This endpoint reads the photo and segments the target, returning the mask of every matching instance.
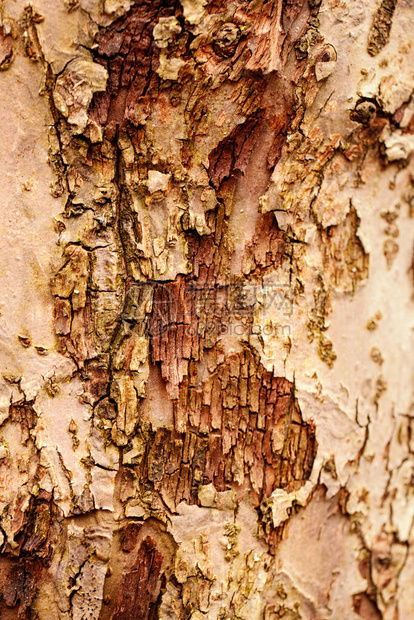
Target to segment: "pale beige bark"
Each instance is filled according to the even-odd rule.
[[[410,0],[293,2],[180,0],[176,2],[38,0],[31,6],[8,0],[2,10],[0,37],[1,232],[0,385],[0,618],[64,619],[133,618],[364,620],[407,620],[414,617],[413,476],[413,348],[414,84],[413,5]]]

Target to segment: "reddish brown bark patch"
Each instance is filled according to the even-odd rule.
[[[148,321],[148,329],[151,340],[151,350],[152,362],[161,362],[161,373],[172,395],[177,395],[177,387],[187,373],[189,362],[203,359],[205,349],[211,349],[229,329],[229,325],[236,322],[237,328],[248,334],[253,325],[254,292],[259,285],[258,278],[281,265],[286,256],[287,246],[284,233],[280,231],[273,213],[269,213],[259,217],[254,238],[247,246],[244,264],[244,273],[256,278],[250,282],[229,276],[231,253],[223,240],[227,230],[227,224],[223,222],[224,212],[217,214],[216,234],[208,237],[193,237],[190,241],[190,260],[194,269],[188,277],[178,276],[174,282],[154,283],[153,309]]]
[[[278,228],[277,221],[273,212],[258,216],[255,234],[251,242],[247,245],[245,253],[243,270],[245,274],[263,275],[269,267],[272,271],[280,266],[286,255],[287,250],[287,246],[285,233]]]
[[[207,237],[189,236],[189,256],[193,269],[191,274],[186,277],[178,276],[174,282],[168,282],[154,285],[153,309],[148,321],[148,328],[151,339],[151,353],[153,362],[161,362],[161,373],[171,394],[176,397],[178,386],[187,372],[189,360],[198,361],[202,359],[204,348],[212,348],[219,339],[221,326],[226,324],[234,308],[233,295],[235,288],[228,275],[230,260],[229,249],[223,241],[227,230],[227,224],[224,218],[224,209],[221,205],[217,211],[214,234]]]
[[[260,117],[255,117],[248,120],[235,128],[227,137],[223,139],[213,151],[209,154],[209,176],[214,187],[218,188],[224,180],[230,177],[236,170],[244,172],[248,164],[251,153],[259,136],[261,126]]]
[[[217,491],[248,486],[257,506],[278,487],[289,492],[300,488],[309,477],[316,452],[316,442],[313,428],[303,421],[292,383],[265,370],[256,354],[247,349],[242,353],[231,355],[202,383],[193,371],[180,387],[179,398],[174,404],[174,430],[158,429],[148,453],[144,478],[151,481],[172,511],[182,501],[193,504],[198,502],[198,486],[213,483]]]
[[[132,551],[136,547],[139,535],[140,529],[141,531],[142,524],[138,523],[128,523],[124,529],[122,533],[121,540],[121,546],[123,551],[128,552]]]
[[[13,39],[11,35],[5,33],[4,29],[0,27],[0,71],[8,69],[12,61],[14,56],[13,47]]]
[[[104,363],[95,359],[87,362],[83,370],[82,377],[84,384],[85,392],[83,397],[85,401],[94,404],[107,394],[109,389],[109,373]]]
[[[137,106],[144,110],[149,106],[151,93],[158,92],[159,78],[157,74],[159,50],[154,44],[152,33],[154,27],[160,17],[166,17],[174,14],[175,2],[165,3],[160,0],[150,1],[140,0],[133,7],[126,16],[120,18],[104,30],[98,41],[98,48],[95,55],[97,60],[106,66],[109,76],[106,92],[95,95],[90,111],[90,117],[101,125],[114,124],[124,124],[129,121],[137,126],[141,120],[137,114]]]
[[[366,593],[359,593],[352,596],[354,610],[359,616],[365,620],[381,620],[382,616],[377,607],[375,603],[373,603]]]
[[[135,563],[130,571],[125,574],[119,588],[115,610],[113,617],[119,620],[147,620],[153,617],[157,599],[159,594],[159,581],[163,557],[156,547],[156,542],[148,535],[140,545]]]
[[[270,172],[279,160],[290,124],[295,114],[293,90],[291,83],[275,74],[272,74],[265,79],[257,77],[258,91],[255,106],[255,112],[244,122],[236,126],[231,133],[222,140],[209,154],[209,177],[214,187],[219,188],[222,182],[238,172],[244,173],[252,159],[256,154],[255,146],[257,142],[269,143],[263,163],[263,173]]]
[[[253,4],[252,16],[254,23],[249,43],[253,52],[250,60],[247,65],[247,69],[257,71],[257,70],[268,71],[282,70],[288,54],[298,34],[293,28],[294,22],[304,8],[308,11],[307,4],[304,0],[266,0],[258,5]],[[292,30],[296,36],[292,36]]]
[[[24,444],[29,440],[31,431],[35,428],[37,420],[37,414],[33,407],[33,401],[28,402],[23,399],[10,405],[10,417],[11,421],[19,424],[21,429],[21,439]]]

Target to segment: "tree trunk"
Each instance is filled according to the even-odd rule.
[[[412,1],[258,0],[35,0],[33,5],[8,0],[2,10],[0,34],[2,171],[0,467],[1,475],[0,615],[2,619],[123,620],[277,620],[407,620],[414,617],[414,494],[413,314],[414,118],[414,46]]]

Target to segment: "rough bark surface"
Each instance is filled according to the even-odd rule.
[[[6,145],[2,157],[2,218],[0,338],[0,618],[7,620],[157,620],[178,619],[406,620],[414,616],[413,371],[410,352],[413,344],[414,84],[413,6],[409,0],[375,2],[324,0],[66,0],[6,1],[0,12],[0,130]]]

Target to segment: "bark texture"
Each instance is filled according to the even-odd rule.
[[[0,613],[1,619],[58,620],[277,620],[407,620],[414,616],[414,541],[413,345],[414,75],[413,5],[411,1],[263,0],[64,0],[6,1],[0,12],[0,131],[6,143],[0,168],[2,175],[0,453]]]

